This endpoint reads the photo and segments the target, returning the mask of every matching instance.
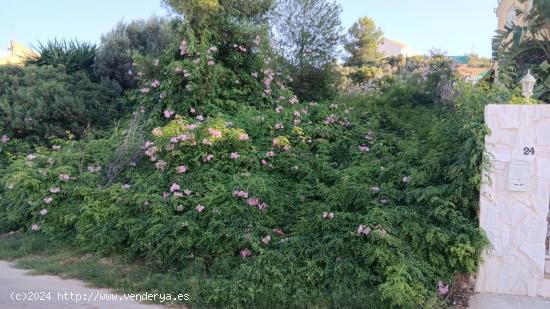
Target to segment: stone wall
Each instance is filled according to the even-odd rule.
[[[481,187],[480,206],[480,225],[492,244],[484,256],[484,260],[479,270],[475,291],[481,292],[550,297],[550,280],[544,280],[545,256],[545,241],[548,229],[547,218],[550,200],[550,105],[488,105],[485,110],[485,121],[491,132],[486,138],[486,150],[490,154],[492,167]]]

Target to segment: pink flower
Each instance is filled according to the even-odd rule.
[[[366,227],[363,225],[359,225],[357,230],[357,234],[361,236],[368,236],[371,232],[372,231],[370,227]]]
[[[248,205],[253,206],[257,206],[260,202],[261,201],[257,198],[249,198],[247,201]]]
[[[272,231],[278,235],[282,237],[286,237],[286,234],[279,228],[273,228]]]
[[[376,194],[380,192],[380,188],[377,186],[373,186],[375,187],[371,187],[370,190],[372,193]]]
[[[142,147],[142,149],[146,149],[154,145],[154,142],[148,141],[146,141]]]
[[[275,152],[274,151],[270,151],[266,153],[266,157],[274,157],[275,156]]]
[[[150,89],[147,87],[143,87],[145,88],[141,88],[140,91],[142,94],[146,94],[150,92]]]
[[[212,137],[217,138],[221,138],[222,136],[222,132],[218,130],[210,128],[208,128],[208,132],[210,133]]]
[[[175,183],[173,183],[170,188],[170,192],[179,191],[181,188],[179,184]]]
[[[210,60],[206,63],[210,66],[213,66],[215,64],[213,60]]]
[[[249,138],[248,134],[244,133],[241,133],[239,136],[239,140],[242,141],[248,141],[249,139]]]
[[[261,162],[262,165],[267,165],[267,161],[264,159],[262,159]]]
[[[39,213],[40,213],[40,215],[44,216],[48,214],[48,210],[44,208],[45,209],[41,209]]]
[[[184,165],[180,165],[182,166],[179,166],[175,169],[177,169],[177,173],[180,174],[185,173],[187,171],[188,167]]]
[[[127,190],[131,188],[131,185],[126,183],[127,184],[123,184],[122,187],[121,185],[122,189]]]
[[[188,196],[192,194],[192,191],[188,189],[186,189],[182,192],[184,192],[184,194]]]
[[[195,108],[191,107],[190,109],[190,113],[194,114],[196,112]]]
[[[198,205],[197,205],[195,209],[196,209],[196,211],[200,213],[201,212],[206,208],[202,205],[200,204]]]
[[[268,208],[268,204],[264,202],[262,202],[257,206],[259,210],[263,210]]]
[[[67,174],[60,174],[59,177],[60,180],[65,182],[70,180],[70,176]]]
[[[5,143],[6,143],[11,139],[6,135],[5,134],[0,138],[0,142]]]
[[[275,129],[280,130],[278,129],[283,129],[284,127],[285,126],[281,123],[277,123],[276,125],[275,123]]]
[[[155,165],[157,169],[162,171],[166,168],[167,164],[165,161],[161,160],[159,160]]]
[[[53,187],[49,189],[49,192],[54,193],[58,193],[60,192],[60,188],[56,187]]]
[[[55,161],[53,158],[49,157],[47,160],[47,162],[49,165],[53,165]]]
[[[176,198],[180,198],[183,197],[183,193],[179,192],[173,192],[173,196]]]
[[[299,111],[294,111],[293,114],[294,117],[301,117],[301,115]]]
[[[184,71],[183,70],[181,67],[176,67],[175,70],[176,73],[180,73]]]
[[[368,146],[360,145],[359,148],[360,152],[364,153],[369,151],[370,150]]]
[[[327,219],[333,219],[334,217],[334,213],[332,212],[323,212],[322,214],[322,218]]]
[[[151,83],[151,87],[156,88],[158,88],[160,85],[160,81],[156,80],[155,80]]]
[[[235,190],[233,193],[234,196],[240,198],[248,198],[248,192],[247,192],[243,190]]]
[[[261,241],[262,243],[267,245],[268,244],[269,244],[271,240],[271,236],[269,235],[266,236],[261,239]]]
[[[237,152],[232,152],[230,156],[231,159],[235,160],[239,158],[240,156],[241,155]]]
[[[87,168],[88,172],[93,173],[101,171],[101,166],[97,165],[98,166],[90,165]]]
[[[215,46],[213,46],[209,48],[208,51],[209,52],[216,52],[217,51],[217,47]]]
[[[179,205],[176,207],[176,211],[179,212],[183,211],[184,210],[184,206],[183,205]]]
[[[166,94],[167,93],[164,92],[160,93],[159,98],[161,99],[165,99],[166,98]]]
[[[203,139],[202,142],[202,144],[206,145],[210,145],[209,146],[213,144],[212,141],[211,141],[207,139]]]
[[[32,224],[31,226],[31,230],[36,231],[40,230],[41,226],[40,228],[40,225],[36,224]]]
[[[53,198],[51,197],[47,197],[43,199],[43,202],[47,204],[50,204],[53,200]]]
[[[279,106],[277,107],[275,108],[277,109],[275,109],[277,113],[281,113],[284,109],[283,107]]]
[[[165,110],[163,113],[165,118],[171,118],[171,117],[174,113],[173,111]]]
[[[257,78],[258,77],[258,73],[257,72],[253,72],[252,71],[251,76]]]
[[[246,248],[240,251],[240,257],[244,259],[249,257],[252,256],[252,252],[247,248]]]
[[[290,104],[294,104],[299,103],[299,101],[297,97],[295,96],[293,96],[289,101]]]
[[[204,162],[208,162],[212,160],[214,157],[212,154],[209,154],[205,156],[203,160]]]
[[[26,159],[29,161],[31,161],[35,159],[36,159],[36,155],[32,154],[28,154],[30,155],[27,155]]]
[[[437,290],[438,294],[442,296],[447,294],[449,291],[448,285],[444,285],[443,282],[439,281],[437,285]]]

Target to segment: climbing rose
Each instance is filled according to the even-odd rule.
[[[170,188],[170,192],[179,191],[181,188],[179,184],[175,183],[173,183]]]
[[[264,159],[262,159],[261,162],[262,165],[267,165],[267,161]]]
[[[191,107],[190,109],[190,113],[194,114],[196,112],[195,108]]]
[[[161,170],[162,172],[166,167],[167,163],[165,161],[161,160],[159,160],[155,165],[157,169]]]
[[[40,215],[45,216],[47,213],[48,215],[48,210],[44,208],[45,209],[40,210]]]
[[[365,153],[363,152],[367,152],[369,151],[369,147],[368,146],[360,145],[359,148],[360,152]]]
[[[205,207],[202,205],[200,204],[195,208],[198,213],[199,211],[199,213],[203,211]]]
[[[140,92],[143,94],[145,94],[150,92],[150,89],[146,87],[142,88],[141,87]]]
[[[51,197],[47,197],[43,199],[44,203],[49,204],[53,201],[53,198]]]
[[[165,110],[163,113],[165,118],[171,118],[171,117],[174,113],[173,111]]]
[[[58,193],[60,192],[60,188],[56,187],[53,187],[49,189],[49,192],[54,193]]]
[[[263,242],[261,243],[268,244],[269,244],[270,240],[271,242],[271,237],[272,236],[268,235],[264,237],[263,237],[261,241]]]
[[[0,137],[0,142],[5,143],[6,143],[10,140],[8,136],[6,135],[2,135],[1,139]]]
[[[275,108],[277,109],[275,109],[277,113],[281,113],[284,109],[283,107],[279,106],[277,107]]]
[[[249,257],[252,256],[252,252],[247,248],[246,248],[242,250],[241,249],[240,254],[241,258],[243,258],[244,259]]]
[[[60,174],[59,177],[60,180],[65,182],[69,180],[70,180],[70,176],[67,174]]]
[[[177,173],[181,174],[186,172],[188,168],[186,167],[188,166],[182,165],[180,166],[178,166],[177,169]]]
[[[210,66],[213,66],[214,65],[214,61],[212,60],[210,60],[206,63]]]
[[[439,295],[446,295],[448,293],[449,289],[448,290],[448,285],[444,285],[443,282],[439,281],[437,285],[437,291]]]
[[[248,192],[247,192],[243,190],[235,190],[233,193],[234,196],[240,198],[248,198]]]
[[[154,88],[158,88],[160,85],[160,81],[156,80],[154,80],[151,84],[152,87]]]
[[[258,198],[249,198],[247,201],[248,205],[253,206],[257,206],[260,202]]]
[[[40,225],[36,224],[32,224],[31,229],[31,230],[36,231],[40,230]]]
[[[231,159],[235,160],[239,158],[240,156],[238,152],[232,152],[230,156],[231,158]]]
[[[249,140],[249,136],[245,133],[241,133],[239,136],[239,140],[242,141],[247,141]]]
[[[368,236],[371,232],[372,231],[370,227],[366,227],[363,225],[359,225],[357,230],[357,234],[361,236]]]
[[[210,128],[208,128],[208,132],[215,138],[221,138],[222,136],[222,132],[218,130]]]
[[[211,154],[209,154],[205,156],[203,160],[205,161],[203,162],[207,162],[213,159],[215,157]]]

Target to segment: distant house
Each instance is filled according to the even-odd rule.
[[[380,44],[378,49],[380,53],[381,53],[386,57],[393,57],[400,56],[409,57],[421,55],[419,52],[413,49],[404,43],[394,40],[388,38],[384,38]]]
[[[533,6],[533,0],[529,0],[522,3],[518,0],[500,0],[498,6],[495,10],[495,12],[498,18],[498,30],[504,30],[506,26],[514,24],[519,25],[523,25],[523,21],[517,15],[517,10],[529,11]]]
[[[457,72],[465,81],[470,82],[474,84],[477,83],[488,74],[492,73],[491,72],[491,68],[480,68],[470,67],[464,64],[460,64],[456,66],[456,70]]]
[[[0,65],[6,65],[10,64],[15,65],[19,65],[23,64],[25,60],[29,57],[34,57],[38,55],[31,49],[13,40],[9,44],[8,50],[0,50]]]

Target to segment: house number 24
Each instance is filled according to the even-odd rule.
[[[535,153],[535,148],[533,147],[524,147],[523,149],[523,153],[525,156],[534,155]]]

